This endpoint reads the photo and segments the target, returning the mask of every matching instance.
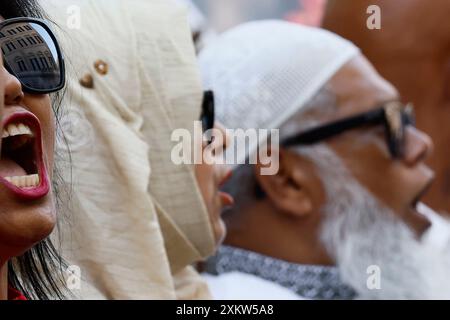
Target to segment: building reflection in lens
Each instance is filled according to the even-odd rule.
[[[44,89],[57,86],[61,82],[58,61],[58,56],[52,40],[46,31],[40,25],[29,23],[15,23],[2,28],[0,35],[0,41],[5,63],[11,70],[21,81],[21,82],[34,89]]]

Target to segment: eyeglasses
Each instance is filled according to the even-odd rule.
[[[214,93],[211,91],[205,91],[204,93],[202,105],[202,110],[200,118],[202,125],[203,133],[207,133],[211,134],[210,130],[214,128],[215,120],[215,104]],[[211,138],[209,135],[207,138],[208,143],[211,143]]]
[[[385,129],[386,142],[392,158],[400,158],[403,156],[405,147],[405,126],[410,125],[415,126],[414,107],[410,104],[405,106],[399,102],[388,102],[381,107],[371,111],[336,121],[307,131],[286,139],[281,144],[286,147],[290,147],[296,145],[311,145],[325,140],[349,130],[364,126],[373,126],[382,124]]]
[[[61,90],[65,84],[65,69],[63,56],[55,36],[45,21],[38,19],[37,18],[15,18],[6,20],[0,23],[0,41],[5,69],[20,81],[24,92],[32,94],[47,94]]]

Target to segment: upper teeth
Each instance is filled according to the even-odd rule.
[[[24,124],[21,123],[17,124],[9,124],[3,131],[2,138],[13,137],[13,136],[24,135],[32,135],[32,132],[29,126],[28,126]]]

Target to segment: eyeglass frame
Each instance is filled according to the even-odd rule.
[[[369,111],[327,123],[314,128],[309,129],[300,133],[287,138],[281,141],[281,145],[285,147],[290,147],[298,145],[312,145],[321,142],[350,130],[369,125],[372,126],[383,124],[385,129],[386,141],[391,156],[396,159],[400,158],[404,155],[405,135],[405,128],[409,125],[415,126],[414,108],[412,104],[403,104],[398,101],[390,101],[383,104],[379,107]]]

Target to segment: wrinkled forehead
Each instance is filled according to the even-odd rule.
[[[361,54],[359,54],[344,65],[330,80],[327,84],[327,88],[335,95],[337,106],[336,111],[339,116],[346,116],[357,113],[368,111],[377,107],[386,102],[400,99],[396,89],[378,73],[368,60]]]

